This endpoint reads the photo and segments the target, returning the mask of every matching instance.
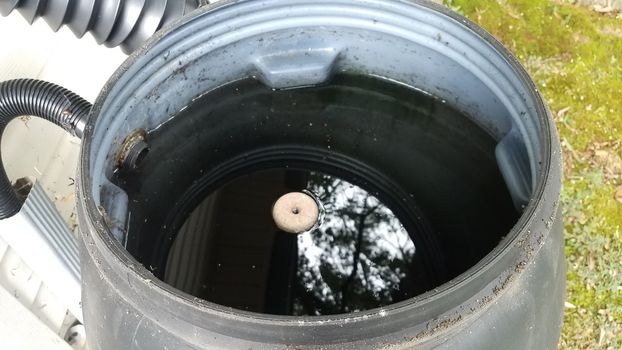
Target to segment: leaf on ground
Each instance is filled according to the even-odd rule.
[[[576,306],[573,304],[567,301],[565,301],[565,308],[572,309],[576,309]]]
[[[618,187],[615,194],[615,199],[620,203],[622,203],[622,185],[620,186],[618,186]]]
[[[616,13],[620,10],[612,6],[595,5],[593,8],[594,11],[600,13]]]
[[[590,145],[586,154],[588,160],[592,167],[601,169],[604,173],[606,179],[612,181],[622,179],[622,159],[619,155],[616,150],[620,145],[619,143],[607,142],[595,142]]]

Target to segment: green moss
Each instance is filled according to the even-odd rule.
[[[526,67],[538,85],[556,120],[565,156],[565,177],[562,198],[564,209],[568,269],[566,311],[560,349],[622,349],[622,204],[614,199],[615,190],[622,182],[622,171],[610,165],[622,154],[622,25],[621,16],[605,15],[558,0],[452,0],[445,3],[482,26],[508,47]],[[593,150],[602,150],[611,161],[595,159]]]

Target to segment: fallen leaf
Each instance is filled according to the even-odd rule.
[[[611,181],[616,181],[622,178],[622,159],[618,154],[617,150],[621,144],[617,143],[613,143],[607,142],[599,143],[592,143],[585,155],[592,167],[602,169],[606,178]]]
[[[565,303],[565,308],[571,309],[575,309],[576,307],[575,305],[567,301]]]
[[[593,8],[594,11],[600,13],[609,13],[616,12],[619,10],[612,6],[609,6],[595,5]]]
[[[615,199],[620,203],[622,203],[622,185],[620,186],[618,186],[618,187],[615,194]]]

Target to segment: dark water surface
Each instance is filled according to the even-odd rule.
[[[226,306],[263,313],[289,315],[328,315],[371,309],[402,301],[431,289],[467,270],[493,248],[518,218],[494,160],[495,141],[482,129],[440,100],[409,87],[374,78],[338,74],[329,85],[275,91],[250,78],[225,85],[198,98],[172,120],[149,133],[150,152],[138,172],[116,179],[131,197],[127,249],[158,277],[191,295]],[[323,205],[323,220],[314,230],[297,235],[278,231],[271,217],[272,204],[284,193],[304,190],[314,194]]]

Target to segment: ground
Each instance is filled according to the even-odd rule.
[[[564,159],[564,186],[562,196],[564,211],[568,273],[564,323],[560,349],[622,349],[622,109],[622,15],[609,8],[582,7],[569,0],[445,0],[445,4],[481,25],[507,46],[521,61],[535,80],[549,105],[560,134]]]

